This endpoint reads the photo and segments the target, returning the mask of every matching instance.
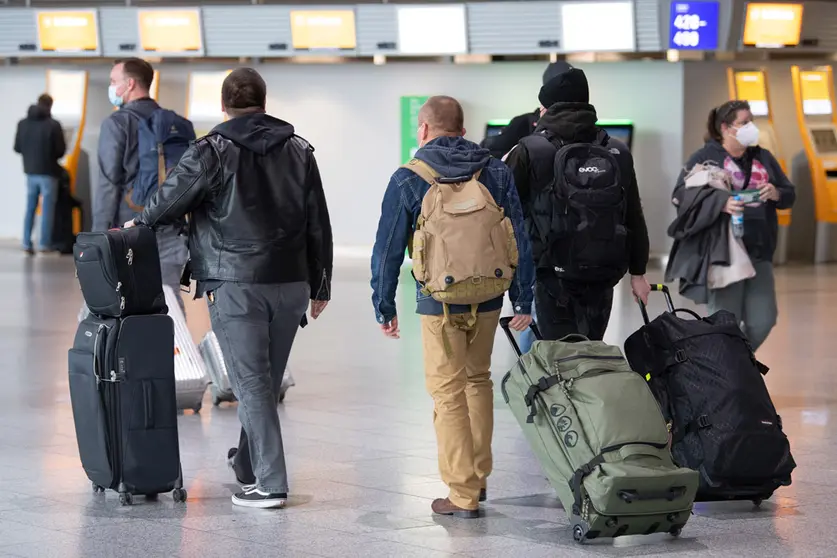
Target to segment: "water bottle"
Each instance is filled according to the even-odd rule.
[[[733,233],[736,238],[743,238],[744,234],[744,221],[743,212],[737,212],[732,215],[731,218]],[[735,196],[735,201],[741,201],[741,196]]]

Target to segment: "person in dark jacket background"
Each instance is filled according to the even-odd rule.
[[[498,135],[486,138],[479,144],[488,150],[493,157],[501,159],[507,155],[519,142],[523,138],[534,132],[541,115],[540,107],[531,112],[519,115],[513,118],[501,131]],[[543,75],[542,83],[545,84],[562,71],[564,67],[562,63],[553,63],[548,66]]]
[[[27,117],[18,123],[14,144],[14,151],[22,156],[24,169],[27,179],[27,205],[25,214],[22,247],[29,255],[34,254],[31,236],[39,200],[41,201],[41,223],[39,247],[42,252],[52,252],[52,230],[55,207],[62,170],[59,161],[66,153],[66,144],[63,130],[59,122],[51,117],[53,98],[47,94],[42,94],[34,105],[29,107]]]
[[[550,247],[543,242],[534,223],[534,213],[543,210],[551,212],[551,208],[539,208],[535,203],[541,191],[553,183],[555,150],[531,152],[528,140],[524,140],[507,155],[506,163],[512,170],[526,217],[537,273],[535,304],[540,332],[548,339],[558,339],[572,333],[582,334],[591,339],[602,340],[608,324],[613,301],[613,285],[593,282],[570,281],[557,277],[550,256]],[[597,116],[595,109],[589,102],[589,87],[583,71],[563,62],[550,65],[551,79],[540,89],[541,117],[535,132],[547,131],[554,140],[564,143],[581,143],[606,142],[605,146],[616,159],[626,198],[625,226],[628,230],[628,270],[631,276],[631,286],[635,296],[646,303],[651,288],[645,276],[649,255],[649,239],[631,154],[625,144],[612,138],[596,126]]]
[[[744,213],[744,244],[756,273],[755,277],[723,288],[709,291],[708,304],[710,313],[722,309],[732,312],[744,325],[744,330],[755,350],[762,345],[775,325],[778,315],[772,262],[778,235],[778,222],[777,209],[791,209],[795,200],[795,189],[772,154],[758,145],[759,131],[755,123],[747,101],[733,100],[713,109],[708,116],[706,144],[690,157],[676,184],[673,201],[677,205],[684,194],[686,173],[698,163],[714,162],[729,174],[733,194],[745,190],[758,190],[758,203],[746,204],[735,200],[735,195],[730,196],[722,211],[727,214]]]
[[[154,228],[174,223],[191,213],[189,241],[193,276],[198,282],[198,296],[207,295],[212,327],[218,338],[235,395],[239,401],[238,414],[243,427],[238,448],[232,448],[228,454],[243,490],[232,497],[234,505],[258,508],[277,508],[286,505],[288,481],[276,402],[291,347],[310,300],[311,318],[318,318],[330,300],[333,250],[329,212],[312,146],[296,135],[293,125],[265,114],[266,84],[259,74],[251,68],[238,68],[228,75],[222,86],[222,104],[229,119],[190,147],[139,217],[124,226],[145,225]]]

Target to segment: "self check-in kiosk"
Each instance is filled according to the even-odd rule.
[[[775,130],[773,114],[773,105],[770,100],[767,71],[758,69],[740,69],[728,68],[727,73],[730,100],[743,100],[749,102],[754,121],[759,129],[759,145],[768,150],[777,158],[784,171],[788,172],[786,162]],[[789,227],[791,223],[791,210],[781,210],[778,212],[779,228],[778,241],[774,261],[778,264],[786,264]]]
[[[193,122],[197,137],[201,137],[207,134],[216,125],[225,120],[225,115],[222,109],[221,92],[223,82],[232,70],[223,70],[221,71],[198,71],[190,73],[189,78],[187,94],[186,117]]]
[[[632,143],[634,132],[634,123],[630,120],[620,119],[614,120],[598,120],[597,125],[602,128],[612,137],[621,141],[627,145],[629,149],[632,149]],[[510,123],[510,119],[495,119],[487,122],[485,130],[485,138],[493,137],[500,134],[506,126]]]
[[[822,66],[809,69],[793,66],[791,70],[798,125],[802,137],[804,149],[794,160],[792,167],[792,179],[797,188],[796,214],[805,209],[815,226],[808,225],[805,235],[797,235],[793,232],[791,236],[809,244],[811,237],[815,237],[813,255],[814,263],[820,263],[836,260],[832,248],[835,244],[832,240],[834,229],[833,224],[837,223],[837,107],[835,103],[835,91],[831,66]]]
[[[86,119],[89,76],[87,71],[63,70],[46,70],[46,91],[53,99],[52,116],[60,122],[64,131],[67,149],[65,157],[61,160],[61,164],[65,167],[70,177],[70,185],[71,191],[75,196],[78,190],[82,189],[79,183],[79,171],[82,154],[81,145],[85,127]],[[76,208],[73,219],[74,233],[82,231],[82,213]],[[85,190],[89,193],[89,184],[85,184]]]

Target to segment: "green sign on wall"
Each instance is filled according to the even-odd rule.
[[[400,100],[401,110],[401,164],[404,164],[413,158],[418,148],[416,133],[418,126],[418,114],[420,109],[429,97],[427,96],[402,96]]]

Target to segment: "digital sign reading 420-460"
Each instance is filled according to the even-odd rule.
[[[679,50],[716,50],[718,46],[718,35],[719,3],[715,1],[698,1],[682,2],[676,1],[671,3],[669,43],[669,48]]]

